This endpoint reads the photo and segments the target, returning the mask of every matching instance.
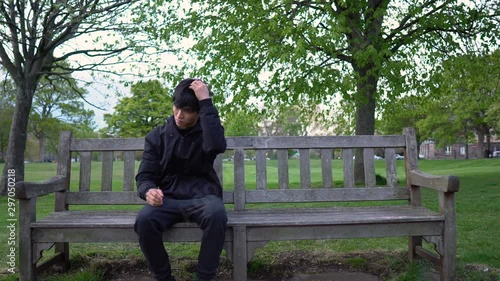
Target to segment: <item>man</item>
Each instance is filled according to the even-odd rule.
[[[197,280],[211,280],[216,274],[224,241],[227,222],[227,216],[222,199],[222,187],[213,166],[216,156],[226,150],[226,143],[223,128],[220,121],[217,110],[213,105],[210,91],[205,83],[197,79],[185,79],[175,88],[173,98],[173,115],[169,117],[164,125],[154,129],[146,135],[143,157],[136,178],[139,197],[147,202],[136,218],[135,227],[141,249],[156,280],[174,280],[168,256],[162,241],[162,233],[176,223],[186,221],[196,222],[203,231],[203,235],[198,259]]]

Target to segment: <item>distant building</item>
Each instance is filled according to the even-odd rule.
[[[485,155],[488,148],[486,141],[483,146],[483,151],[479,152],[477,144],[478,143],[468,144],[466,148],[466,144],[455,144],[438,148],[435,143],[431,140],[425,140],[420,146],[420,154],[426,159],[465,159],[467,153],[466,149],[468,149],[468,158],[471,159],[477,158],[481,158],[480,155]],[[499,157],[495,151],[500,151],[500,139],[493,139],[492,137],[490,147],[492,151],[489,151],[490,157]]]

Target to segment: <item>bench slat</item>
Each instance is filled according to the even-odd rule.
[[[110,138],[108,139],[72,139],[70,146],[70,151],[116,151],[142,151],[144,148],[144,138],[132,138],[128,139],[114,138]]]
[[[245,173],[244,156],[245,154],[243,149],[235,149],[234,152],[234,196],[235,210],[243,210],[245,207]]]
[[[277,151],[278,163],[278,183],[279,189],[288,189],[289,187],[289,171],[288,154],[288,150],[284,149],[281,149]]]
[[[320,152],[322,172],[322,178],[323,188],[330,188],[334,186],[333,181],[332,160],[332,153],[331,149],[321,149]]]
[[[33,239],[42,243],[45,242],[68,242],[72,243],[87,242],[133,242],[137,243],[138,239],[137,235],[132,228],[100,228],[61,229],[56,228],[50,229],[35,229],[33,232]],[[201,241],[203,233],[194,223],[189,225],[176,225],[169,229],[163,233],[163,240],[171,242],[186,242]],[[225,242],[232,241],[232,234],[230,229],[226,230]]]
[[[397,179],[396,158],[395,160],[395,149],[393,148],[386,148],[385,151],[386,173],[387,186],[392,187],[396,187],[398,186]]]
[[[359,135],[357,136],[321,136],[304,138],[288,136],[258,137],[230,137],[226,140],[228,149],[232,149],[236,147],[254,149],[289,149],[310,148],[314,149],[329,148],[359,148],[368,147],[377,148],[392,147],[397,148],[406,146],[404,136],[400,135],[387,136],[369,135]],[[126,151],[141,151],[144,147],[144,138],[138,138],[123,139],[119,138],[113,138],[111,139],[72,139],[70,146],[70,151],[113,151],[117,150]]]
[[[251,226],[274,226],[305,225],[347,224],[391,223],[404,222],[435,221],[444,221],[444,215],[429,210],[423,207],[403,206],[356,207],[316,208],[274,209],[250,209],[243,211],[234,211],[228,210],[228,226],[244,225]],[[55,212],[48,216],[32,224],[33,228],[93,228],[97,227],[106,228],[132,228],[138,211],[107,211],[77,211]],[[192,223],[181,223],[176,227],[192,227]]]
[[[363,154],[364,162],[363,160],[364,165],[365,179],[365,184],[368,186],[375,186],[376,184],[375,170],[374,161],[374,152],[372,148],[366,148],[363,150]]]
[[[80,191],[85,192],[90,190],[91,172],[91,152],[86,151],[88,152],[81,152],[80,155],[80,177],[79,182],[80,180],[79,189]]]
[[[337,148],[359,148],[370,147],[374,148],[395,147],[393,148],[405,147],[406,143],[403,135],[387,135],[383,136],[377,135],[358,135],[356,136],[310,136],[306,138],[301,137],[285,136],[259,137],[237,137],[227,138],[227,145],[229,149],[237,147],[252,149],[298,149],[302,148],[306,149]]]
[[[262,150],[259,150],[255,152],[256,177],[256,186],[258,190],[263,190],[267,188],[267,166],[266,151]]]
[[[355,186],[353,162],[353,150],[349,148],[347,149],[343,149],[342,151],[343,167],[344,183],[344,187],[348,188],[352,188]]]
[[[312,188],[311,181],[310,160],[310,150],[308,149],[299,149],[300,172],[300,176],[301,188],[308,189]]]
[[[304,202],[332,202],[355,201],[366,201],[389,200],[402,200],[409,199],[409,190],[406,188],[391,188],[382,187],[378,188],[330,188],[326,189],[322,188],[302,189],[274,190],[260,191],[250,190],[246,192],[246,197],[247,203],[270,203],[277,202],[282,203],[291,202],[295,203]]]
[[[351,238],[366,238],[387,237],[416,236],[429,234],[430,235],[440,235],[442,232],[441,222],[430,222],[425,221],[421,222],[403,222],[364,224],[343,224],[321,225],[300,225],[278,226],[271,227],[265,226],[254,226],[248,228],[247,237],[247,241],[251,242],[255,241],[292,240],[315,240],[328,239]]]
[[[218,154],[214,162],[214,168],[218,176],[220,183],[223,184],[224,177],[223,176],[223,164],[222,159],[223,155],[222,154]]]
[[[102,153],[102,165],[101,186],[101,190],[104,191],[112,191],[113,166],[113,151],[105,151],[103,152]]]
[[[244,196],[247,203],[269,203],[273,202],[282,203],[289,202],[293,203],[308,202],[332,202],[355,201],[400,200],[405,200],[409,199],[409,190],[403,187],[397,188],[377,187],[379,188],[354,188],[350,189],[342,188],[336,188],[288,189],[282,190],[278,189],[268,190],[251,190],[245,191]],[[73,205],[143,205],[144,201],[138,197],[136,192],[130,191],[128,192],[70,192],[66,193],[66,204]],[[229,204],[234,203],[232,191],[224,191],[223,197],[224,203]]]
[[[86,193],[78,192],[66,192],[66,204],[73,205],[142,205],[146,202],[144,200],[140,199],[135,191],[127,191],[123,192],[84,192]],[[234,203],[233,196],[233,192],[229,191],[223,192],[223,197],[224,203],[230,204]]]
[[[132,191],[134,190],[134,186],[135,166],[134,151],[125,151],[123,155],[124,159],[123,183],[123,191]]]

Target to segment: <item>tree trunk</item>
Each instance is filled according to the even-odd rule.
[[[480,159],[485,158],[484,150],[484,146],[485,134],[480,130],[478,130],[477,133],[477,146],[476,157]]]
[[[490,158],[491,157],[490,154],[492,153],[491,148],[491,135],[488,130],[488,134],[486,136],[486,141],[487,139],[486,146],[486,151],[485,156],[486,158]]]
[[[355,135],[374,135],[375,113],[376,103],[375,96],[378,82],[378,78],[373,74],[374,70],[374,67],[367,66],[367,67],[362,68],[358,71],[359,77],[357,87],[358,97],[356,100],[356,124]],[[357,184],[364,183],[365,174],[364,169],[364,163],[363,152],[360,150],[356,150],[355,153],[354,169],[355,181]]]
[[[46,138],[45,133],[42,131],[39,136],[39,161],[41,162],[45,162],[46,158],[45,148]]]
[[[30,79],[26,79],[25,85],[19,86],[16,97],[16,103],[10,133],[5,163],[0,184],[0,194],[6,194],[7,190],[7,170],[15,170],[15,178],[16,182],[24,180],[24,153],[26,148],[28,123],[29,115],[31,109],[34,91],[35,93],[36,82],[32,82]]]
[[[465,159],[468,160],[469,158],[469,144],[467,140],[466,139],[464,148],[465,150]]]

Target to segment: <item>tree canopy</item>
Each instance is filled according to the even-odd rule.
[[[433,139],[440,145],[451,145],[457,140],[466,143],[477,140],[478,144],[478,151],[483,151],[483,145],[485,138],[490,138],[491,133],[500,129],[495,122],[494,108],[500,101],[500,91],[499,87],[500,75],[500,49],[491,54],[483,56],[465,55],[451,58],[443,63],[442,69],[434,74],[435,87],[427,97],[427,117],[418,123],[421,132],[426,138]],[[478,157],[484,157],[481,153]]]
[[[172,95],[168,90],[164,88],[158,80],[152,80],[145,82],[137,82],[131,86],[131,96],[123,97],[114,108],[114,112],[110,114],[105,114],[104,118],[108,126],[109,132],[114,135],[121,137],[143,137],[152,129],[163,124],[168,116],[172,114]]]
[[[457,0],[391,1],[374,0],[354,1],[252,1],[243,3],[236,1],[192,0],[190,6],[183,6],[179,0],[167,7],[162,7],[165,1],[151,1],[149,6],[136,14],[143,20],[141,27],[170,45],[178,44],[191,39],[194,43],[182,53],[187,59],[183,72],[192,73],[206,77],[214,87],[223,90],[231,108],[251,109],[252,100],[262,101],[267,109],[300,105],[302,114],[310,115],[319,104],[333,105],[336,92],[340,94],[343,99],[353,101],[355,113],[355,134],[362,135],[375,133],[375,116],[376,108],[408,91],[418,91],[429,77],[429,70],[447,56],[462,53],[461,47],[475,42],[478,52],[487,51],[490,45],[495,45],[499,34],[498,25],[499,13],[494,1],[461,1]],[[356,153],[356,179],[364,179],[362,154]]]
[[[52,143],[51,150],[55,152],[56,144],[58,143],[59,135],[62,126],[68,127],[76,134],[95,130],[94,112],[84,108],[84,102],[81,100],[88,95],[87,91],[78,86],[76,80],[70,75],[66,74],[61,76],[47,77],[42,78],[34,96],[33,107],[29,120],[29,132],[39,140],[39,157],[40,161],[44,161],[47,157],[46,152],[46,143]]]
[[[417,87],[426,78],[424,68],[437,64],[444,57],[450,54],[460,53],[460,45],[476,39],[478,35],[496,41],[498,13],[492,3],[478,1],[466,4],[460,1],[327,1],[255,1],[242,4],[237,1],[192,1],[189,7],[176,0],[166,8],[163,1],[151,1],[150,10],[145,9],[139,14],[141,18],[154,18],[159,20],[143,20],[141,26],[171,46],[191,40],[195,43],[181,54],[186,56],[184,72],[197,74],[211,80],[211,84],[225,94],[231,108],[252,109],[252,101],[256,98],[264,103],[266,108],[287,107],[291,105],[300,105],[304,114],[310,114],[318,104],[331,104],[335,93],[340,93],[343,99],[349,99],[355,103],[357,134],[373,134],[376,105]],[[488,42],[482,41],[481,49],[487,48]]]
[[[123,58],[117,58],[123,51],[129,48],[125,40],[117,40],[112,36],[106,36],[106,32],[119,31],[127,27],[121,18],[136,0],[108,0],[102,1],[94,0],[53,2],[41,1],[10,0],[0,2],[0,63],[13,81],[16,89],[14,114],[13,114],[5,165],[0,186],[0,193],[6,192],[6,170],[11,169],[16,169],[16,180],[24,180],[24,153],[27,141],[28,117],[31,112],[34,94],[42,77],[46,77],[70,73],[76,70],[94,70],[103,69],[111,63],[122,62]],[[83,60],[70,62],[71,68],[64,64],[76,56]],[[55,69],[62,70],[56,73]]]
[[[499,54],[500,50],[496,50],[492,54],[481,56],[467,55],[452,57],[444,61],[442,65],[438,67],[430,79],[432,86],[428,92],[400,98],[385,107],[380,122],[381,133],[396,133],[408,126],[417,127],[419,141],[432,140],[440,147],[451,145],[457,143],[466,143],[478,142],[478,151],[483,151],[483,144],[486,137],[488,143],[491,135],[500,130],[498,120],[498,105],[500,101],[500,92],[499,88],[500,74]],[[483,157],[483,154],[478,154],[477,157]]]

